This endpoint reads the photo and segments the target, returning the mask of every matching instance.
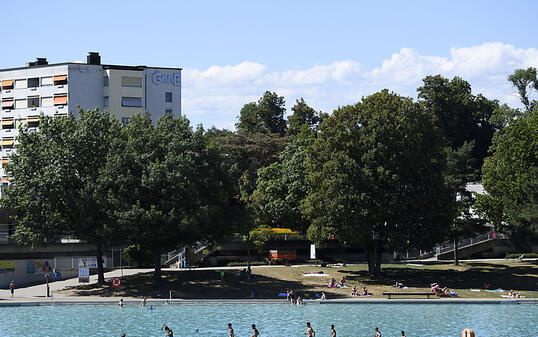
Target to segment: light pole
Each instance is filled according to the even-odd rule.
[[[47,273],[43,276],[45,276],[46,282],[46,296],[48,299],[49,295],[49,274]]]

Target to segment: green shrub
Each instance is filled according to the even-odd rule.
[[[140,248],[140,245],[131,245],[125,248],[122,256],[122,260],[127,264],[133,266],[141,267],[142,266],[152,266],[154,263],[154,259],[153,254],[149,250]]]

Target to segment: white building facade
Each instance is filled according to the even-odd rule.
[[[38,127],[40,114],[53,117],[63,117],[69,114],[77,114],[79,106],[84,109],[97,108],[107,110],[120,121],[127,124],[133,115],[147,111],[154,122],[165,113],[170,113],[177,117],[181,116],[181,68],[165,68],[141,66],[101,65],[99,53],[90,52],[87,58],[87,63],[70,63],[48,64],[46,60],[38,57],[37,61],[28,63],[26,67],[6,69],[0,69],[0,80],[1,124],[0,133],[1,149],[0,154],[2,166],[9,161],[9,155],[15,150],[19,126]],[[8,180],[2,167],[0,167],[0,175],[3,185],[7,184]]]

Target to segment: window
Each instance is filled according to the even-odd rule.
[[[1,121],[2,130],[3,129],[13,129],[14,127],[14,120],[12,119],[5,119]]]
[[[53,77],[51,76],[47,76],[49,77],[42,77],[41,80],[41,85],[44,86],[52,86],[53,84]]]
[[[167,103],[171,103],[172,101],[172,92],[166,92],[165,95],[165,102]]]
[[[29,97],[28,98],[28,103],[27,103],[29,108],[35,108],[40,106],[40,100],[39,96],[31,96]]]
[[[3,138],[1,142],[2,148],[13,148],[14,143],[14,139],[12,138]]]
[[[1,85],[2,90],[6,90],[13,89],[14,84],[14,80],[2,80],[0,85]]]
[[[131,118],[126,117],[122,117],[121,121],[123,125],[126,125],[130,123],[131,122]]]
[[[165,114],[172,114],[173,110],[171,109],[165,109]]]
[[[21,79],[19,80],[15,80],[14,83],[14,88],[17,89],[25,89],[27,86],[27,81],[25,79]]]
[[[44,107],[50,107],[54,105],[53,102],[53,97],[42,97],[41,100],[41,106]]]
[[[66,85],[67,83],[67,75],[58,75],[53,77],[53,82],[55,86],[62,85]]]
[[[109,85],[109,78],[108,76],[104,76],[104,87],[108,87]]]
[[[15,102],[15,109],[26,109],[28,107],[27,103],[27,99],[16,99]]]
[[[15,102],[13,98],[6,98],[2,100],[2,109],[4,110],[9,109],[13,109],[14,105]]]
[[[7,157],[2,157],[1,160],[2,165],[9,163],[9,158]]]
[[[104,100],[103,105],[105,107],[109,107],[109,96],[104,96]]]
[[[140,97],[122,97],[122,106],[125,107],[142,107],[142,98]]]
[[[30,88],[34,88],[39,87],[39,78],[28,78],[27,83],[27,87]]]
[[[142,87],[142,78],[140,77],[122,77],[121,79],[122,87]]]
[[[67,105],[67,94],[64,94],[60,95],[55,95],[54,98],[54,104],[55,106],[60,105]]]
[[[27,120],[27,126],[30,127],[38,127],[39,125],[39,116],[29,116]]]
[[[67,117],[67,113],[56,113],[55,115],[54,113],[54,118],[60,118]]]

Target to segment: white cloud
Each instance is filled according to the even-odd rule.
[[[359,60],[348,60],[336,61],[329,64],[318,64],[311,67],[269,72],[265,65],[252,62],[243,62],[236,65],[212,66],[205,70],[193,69],[185,69],[183,80],[183,111],[195,124],[202,122],[205,126],[232,127],[243,104],[256,100],[267,90],[274,91],[286,98],[288,113],[297,98],[304,97],[305,101],[316,109],[330,112],[339,106],[355,103],[363,96],[387,88],[403,95],[416,97],[416,88],[420,86],[424,77],[428,75],[441,74],[446,77],[460,76],[471,83],[474,92],[514,105],[519,102],[506,78],[517,68],[538,67],[538,50],[534,48],[522,49],[498,42],[466,47],[451,47],[449,57],[423,55],[413,48],[402,48],[387,59],[380,62],[380,66],[370,70],[363,70]]]

